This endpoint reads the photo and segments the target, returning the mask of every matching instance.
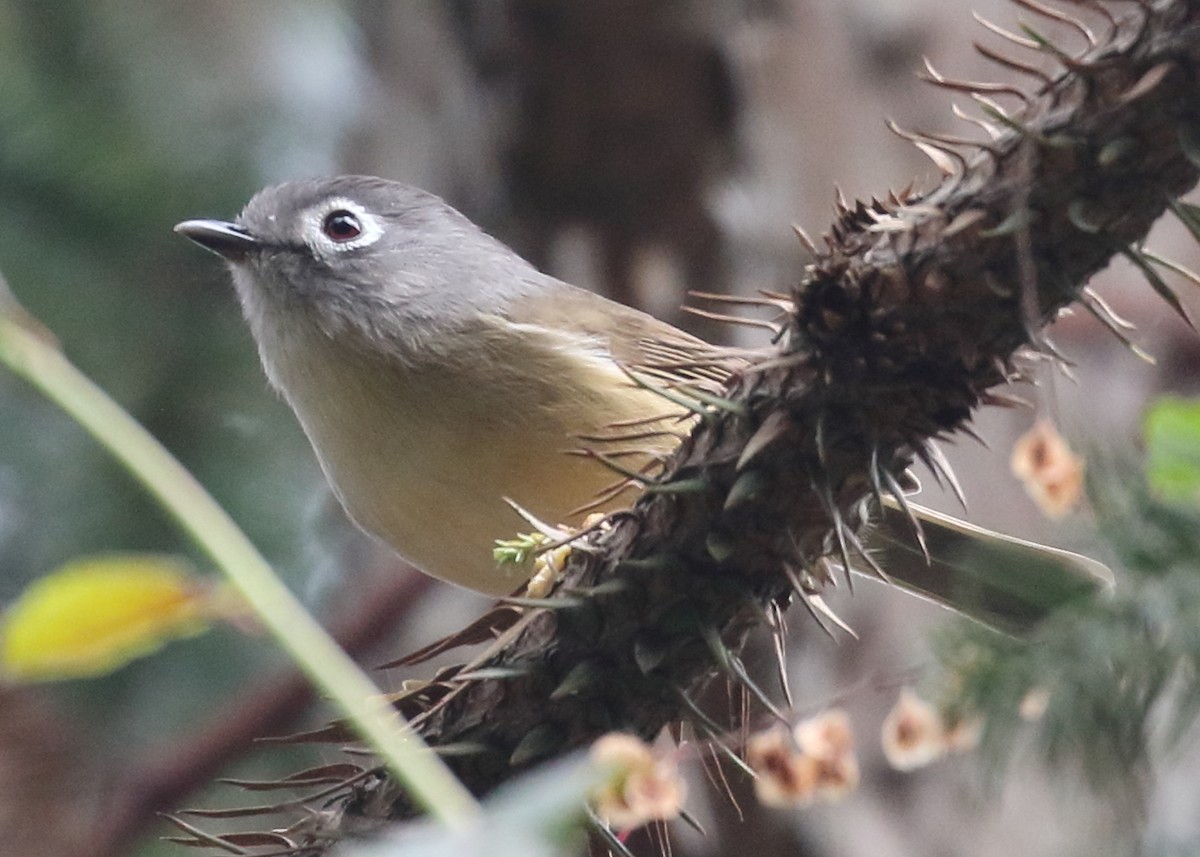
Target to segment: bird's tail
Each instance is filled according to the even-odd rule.
[[[1113,587],[1114,579],[1110,570],[1100,562],[1078,554],[1033,543],[980,528],[944,514],[909,504],[920,523],[930,559],[926,559],[907,514],[891,501],[885,505],[880,525],[871,534],[869,544],[878,563],[897,585],[1008,634],[1025,634],[1055,610]]]

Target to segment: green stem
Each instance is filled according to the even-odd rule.
[[[0,360],[43,392],[89,432],[137,477],[232,581],[271,632],[316,685],[335,701],[422,807],[450,828],[468,825],[480,810],[477,802],[344,651],[331,638],[277,576],[239,528],[202,486],[153,436],[80,371],[46,338],[18,320],[24,313],[16,307],[9,308],[0,293]]]

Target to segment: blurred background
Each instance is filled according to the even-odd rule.
[[[380,663],[467,623],[487,602],[414,575],[346,523],[289,411],[268,389],[221,263],[170,232],[186,217],[232,218],[259,186],[291,178],[348,172],[379,174],[434,190],[547,270],[715,338],[755,337],[679,314],[684,289],[746,294],[793,284],[808,260],[791,224],[818,235],[830,220],[837,187],[851,200],[935,180],[936,168],[883,125],[965,134],[973,130],[950,116],[951,97],[916,81],[923,54],[950,77],[1014,80],[972,50],[987,35],[971,20],[971,9],[1012,26],[1013,9],[997,0],[950,4],[930,0],[327,0],[158,0],[0,0],[0,269],[23,304],[57,334],[69,356],[153,431],[208,487],[290,582],[368,664]],[[321,721],[270,641],[220,629],[96,680],[0,691],[0,852],[15,855],[170,855],[155,810],[249,802],[226,787],[202,787],[212,776],[279,777],[314,758],[286,748],[252,749],[248,739]],[[790,677],[802,710],[845,703],[858,731],[864,786],[844,802],[793,813],[765,811],[743,797],[744,825],[698,776],[691,807],[711,829],[707,839],[678,831],[673,853],[858,855],[1111,853],[1120,821],[1110,806],[1050,776],[1029,753],[1000,786],[986,790],[969,755],[906,776],[890,771],[878,750],[878,726],[906,673],[928,660],[924,635],[944,614],[904,595],[867,582],[835,606],[862,638],[833,643],[795,614]],[[200,559],[170,521],[84,433],[27,386],[0,372],[0,605],[70,557],[117,550],[166,551]],[[1083,450],[1134,448],[1143,404],[1164,390],[1195,394],[1200,382],[1198,342],[1121,263],[1096,283],[1159,363],[1141,363],[1088,317],[1066,318],[1051,332],[1079,380],[1047,376],[1025,394]],[[1033,412],[984,412],[976,427],[993,451],[966,440],[948,447],[978,524],[1085,551],[1099,549],[1086,511],[1061,523],[1044,520],[1008,471],[1008,452]],[[1165,769],[1150,802],[1150,826],[1167,840],[1199,835],[1196,785],[1185,776],[1194,752]],[[1150,247],[1195,269],[1200,254],[1174,222],[1152,235]],[[928,483],[923,502],[953,512],[954,502]]]

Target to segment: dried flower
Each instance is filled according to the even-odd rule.
[[[931,704],[922,699],[908,687],[900,691],[899,698],[883,722],[881,742],[885,757],[895,769],[907,771],[929,764],[944,755],[947,749],[946,733],[941,716]]]
[[[1051,423],[1044,419],[1039,421],[1016,442],[1011,459],[1011,469],[1015,476],[1023,482],[1027,492],[1047,517],[1060,518],[1070,512],[1082,498],[1084,465],[1083,459],[1073,453],[1068,444]]]
[[[853,751],[853,734],[848,715],[844,710],[834,708],[796,724],[794,731],[796,742],[804,752],[819,758],[831,758]]]
[[[817,774],[816,791],[817,797],[827,801],[834,802],[842,799],[854,791],[859,785],[861,778],[859,765],[854,752],[847,752],[834,757],[817,759]]]
[[[678,814],[686,795],[685,785],[673,760],[660,758],[648,744],[633,736],[620,733],[610,733],[593,742],[590,759],[605,773],[605,781],[592,793],[592,803],[598,815],[614,829],[622,831],[631,830],[653,820],[669,820]]]
[[[853,747],[853,732],[848,715],[841,709],[831,709],[797,724],[794,730],[795,739],[802,752],[817,762],[816,796],[831,801],[842,799],[857,787],[860,781],[860,771]]]
[[[816,793],[819,764],[815,758],[800,751],[785,728],[776,726],[750,736],[746,744],[746,761],[755,773],[755,792],[760,802],[767,806],[786,807],[803,805],[811,801]]]

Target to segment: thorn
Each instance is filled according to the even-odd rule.
[[[529,730],[518,743],[508,760],[510,767],[519,767],[543,758],[557,751],[562,745],[562,736],[556,728],[548,724],[541,724]]]
[[[1116,20],[1105,4],[1096,0],[1064,0],[1077,5],[1082,5],[1103,18],[1108,26],[1108,31],[1103,38],[1099,40],[1101,44],[1109,44],[1118,33],[1119,26]]]
[[[1028,401],[1020,397],[1008,394],[1004,394],[993,391],[985,391],[980,396],[980,400],[981,404],[1011,409],[1020,408],[1028,409],[1032,408],[1032,404]]]
[[[1155,358],[1135,343],[1131,339],[1121,328],[1117,322],[1118,317],[1110,316],[1112,310],[1103,309],[1097,296],[1093,294],[1089,295],[1085,289],[1079,300],[1089,312],[1099,321],[1128,349],[1136,356],[1151,365],[1156,365]]]
[[[1117,314],[1110,304],[1089,286],[1085,286],[1081,291],[1083,297],[1095,303],[1096,305],[1107,317],[1114,324],[1122,330],[1131,331],[1136,329],[1136,325],[1132,322]]]
[[[735,550],[734,544],[723,534],[716,531],[710,531],[705,537],[705,548],[710,557],[719,563],[726,563],[733,557]]]
[[[708,834],[705,829],[698,820],[684,809],[680,808],[677,812],[679,819],[685,823],[701,836],[706,838]]]
[[[625,375],[637,386],[655,394],[704,420],[710,419],[714,416],[712,412],[696,403],[674,393],[668,389],[653,383],[641,374],[622,364],[618,364]],[[646,420],[647,423],[655,420]],[[619,422],[612,425],[620,425]]]
[[[892,583],[891,578],[877,562],[853,530],[848,529],[846,532],[851,545],[858,554],[865,560],[873,574],[885,583]]]
[[[597,493],[593,499],[588,502],[569,511],[567,516],[572,518],[605,506],[622,493],[636,486],[627,479],[622,479]]]
[[[785,410],[776,410],[770,412],[744,446],[734,469],[741,472],[755,457],[771,444],[786,434],[792,426],[792,422]]]
[[[1084,22],[1058,9],[1043,5],[1035,0],[1011,0],[1016,4],[1048,19],[1065,24],[1075,29],[1082,34],[1087,41],[1090,49],[1096,47],[1098,43],[1096,36]]]
[[[1025,38],[1002,28],[981,16],[978,12],[972,11],[972,17],[982,26],[994,34],[1014,43],[1021,47],[1031,50],[1038,50],[1039,44],[1031,39]]]
[[[553,540],[569,538],[572,534],[565,530],[546,524],[509,497],[502,497],[503,501],[508,505],[527,523],[542,535]]]
[[[645,494],[671,495],[698,494],[709,490],[712,486],[706,478],[700,477],[685,479],[674,479],[647,484],[644,489]]]
[[[690,306],[685,305],[680,308],[689,314],[727,324],[739,325],[768,330],[774,335],[778,335],[780,328],[778,324],[759,319],[746,318],[722,313],[718,313]]]
[[[976,442],[986,450],[991,450],[990,444],[968,424],[959,425],[956,430],[961,432]]]
[[[826,432],[825,413],[822,411],[817,414],[813,439],[818,461],[822,468],[827,468],[827,453],[825,436]]]
[[[995,150],[976,141],[964,138],[921,132],[914,132],[903,129],[894,120],[886,119],[885,124],[890,131],[905,140],[914,144],[933,161],[946,174],[951,175],[956,172],[955,166],[946,158],[954,158],[959,171],[966,172],[966,160],[959,154],[946,146],[967,146],[985,149],[995,155]]]
[[[859,639],[858,634],[830,608],[819,594],[812,593],[807,596],[807,600],[813,608],[818,611],[855,640]]]
[[[1104,229],[1104,224],[1089,219],[1087,209],[1091,201],[1082,198],[1078,198],[1071,201],[1068,205],[1066,211],[1068,219],[1078,230],[1086,234],[1100,234]]]
[[[610,854],[619,857],[635,857],[624,843],[596,813],[593,809],[585,805],[585,809],[589,823],[598,836],[602,839]]]
[[[486,744],[475,742],[464,741],[435,745],[431,748],[441,758],[462,758],[479,755],[491,752],[492,748]]]
[[[1053,81],[1048,75],[1036,67],[1013,59],[975,41],[972,45],[980,55],[1004,67],[1033,77],[1041,81],[1044,87],[1050,87]]]
[[[620,434],[580,434],[574,435],[574,439],[587,443],[630,443],[643,440],[654,440],[662,438],[672,438],[680,441],[687,437],[685,433],[663,429],[637,431]]]
[[[996,162],[1000,157],[1000,151],[995,147],[974,139],[938,133],[923,132],[922,136],[936,143],[946,146],[962,146],[977,149],[985,152]]]
[[[1019,22],[1020,29],[1036,43],[1039,49],[1051,54],[1060,63],[1070,70],[1081,71],[1085,66],[1080,63],[1075,56],[1069,54],[1048,38],[1044,36],[1024,22]]]
[[[714,791],[723,791],[734,810],[739,822],[745,822],[745,815],[730,785],[720,758],[715,751],[711,748],[706,748],[708,752],[699,756],[707,778],[714,787]],[[711,759],[716,772],[715,778],[710,771],[706,759]]]
[[[950,149],[922,141],[914,141],[913,145],[930,159],[939,170],[947,177],[961,178],[967,172],[967,164],[962,155]],[[912,229],[910,225],[901,220],[903,232]]]
[[[805,230],[797,224],[793,224],[792,228],[804,248],[815,258],[822,258],[823,254],[819,252],[815,244]]]
[[[708,742],[721,752],[725,757],[746,774],[753,779],[757,776],[747,763],[730,748],[726,744],[719,734],[714,732],[710,732],[706,730],[705,735]]]
[[[988,217],[988,211],[981,209],[968,209],[955,216],[942,232],[942,238],[950,238],[983,221]]]
[[[727,295],[693,290],[689,290],[686,295],[710,301],[729,304],[773,308],[789,313],[794,310],[793,302],[785,296],[775,293],[760,290],[758,296]]]
[[[789,565],[784,565],[783,569],[797,597],[821,630],[836,643],[837,639],[830,628],[825,623],[824,614],[819,612],[810,599],[815,593],[809,591],[795,570]]]
[[[1123,137],[1111,141],[1103,146],[1097,156],[1097,161],[1101,167],[1107,168],[1127,159],[1138,149],[1138,141],[1130,137]]]
[[[1007,128],[1025,137],[1037,137],[1037,135],[1023,124],[1016,120],[995,101],[983,95],[975,93],[971,95],[972,100],[976,102],[986,114]]]
[[[1025,206],[1015,210],[996,226],[979,230],[978,234],[984,238],[1004,237],[1026,229],[1034,222],[1035,216],[1033,211]]]
[[[574,451],[577,455],[593,459],[627,480],[631,483],[642,486],[647,490],[657,483],[645,473],[632,470],[618,463],[614,456],[588,448]]]
[[[879,452],[878,445],[872,445],[870,468],[871,486],[874,497],[878,505],[882,507],[884,503],[884,493],[880,478],[881,469],[879,462]]]
[[[839,215],[849,214],[851,210],[840,186],[835,184],[835,206]]]
[[[944,451],[935,443],[930,441],[922,445],[944,475],[965,514],[969,512],[968,505],[964,492],[949,461],[946,457]]]
[[[819,496],[832,523],[848,588],[853,591],[852,579],[850,575],[852,566],[847,545],[846,533],[847,529],[840,511],[834,502],[831,489],[828,483],[823,482],[819,485],[814,482],[812,488]]]
[[[1031,101],[1028,95],[1020,88],[1010,84],[981,82],[958,81],[947,78],[936,71],[928,57],[923,57],[923,61],[927,71],[926,75],[918,74],[918,78],[922,79],[936,86],[956,91],[960,91],[972,94],[987,94],[996,95],[1003,94],[1015,96],[1027,107],[1031,106]]]
[[[769,606],[769,623],[772,628],[772,639],[778,678],[785,701],[789,708],[794,708],[794,700],[791,692],[787,669],[787,656],[786,647],[787,631],[785,619],[782,609],[777,601],[772,601]]]
[[[194,838],[185,840],[181,837],[169,837],[170,840],[189,846],[196,846],[200,845],[218,848],[229,854],[238,855],[250,855],[251,852],[231,844],[221,838],[208,833],[186,822],[174,815],[166,813],[158,813],[159,816]]]
[[[523,678],[533,674],[534,670],[529,667],[495,666],[493,667],[485,667],[456,673],[450,681],[458,683],[480,681],[499,681]]]
[[[562,610],[577,609],[585,605],[585,599],[577,596],[560,595],[550,598],[536,598],[520,596],[509,596],[498,599],[501,604],[531,609]]]
[[[1168,205],[1179,220],[1188,230],[1196,241],[1200,242],[1200,206],[1191,205],[1173,198],[1168,198]],[[1200,168],[1200,160],[1195,163]]]
[[[632,585],[629,581],[614,577],[610,577],[602,582],[590,587],[576,589],[572,588],[566,591],[576,593],[584,597],[602,597],[620,594],[630,591]]]
[[[556,701],[571,696],[578,696],[588,689],[595,687],[604,672],[595,661],[582,661],[571,668],[565,676],[549,695],[549,700]]]
[[[890,492],[900,508],[906,516],[927,564],[931,563],[931,558],[922,525],[909,504],[902,488],[894,475],[888,469],[882,469],[881,474]],[[963,426],[962,431],[969,431],[969,427]]]
[[[678,383],[672,387],[683,395],[701,403],[743,419],[748,418],[749,412],[745,404],[723,396],[713,394],[684,383]]]
[[[1175,68],[1175,62],[1168,60],[1160,63],[1148,70],[1136,83],[1123,93],[1117,96],[1116,103],[1122,105],[1127,104],[1143,96],[1154,89],[1164,80],[1169,72]]]
[[[1142,252],[1148,261],[1168,269],[1190,281],[1194,285],[1200,286],[1200,275],[1193,271],[1173,261],[1143,249]]]
[[[957,118],[975,125],[981,128],[993,141],[997,141],[1003,137],[1003,132],[993,124],[977,117],[965,113],[956,103],[951,105],[952,112]]]
[[[730,511],[744,504],[758,500],[768,485],[768,481],[762,472],[757,470],[746,470],[741,473],[734,482],[727,495],[723,507],[723,511]]]
[[[702,710],[696,702],[691,699],[681,687],[673,686],[676,694],[685,707],[696,719],[701,728],[712,734],[718,734],[723,731],[723,727],[715,721],[712,717]]]
[[[664,663],[669,651],[669,645],[663,640],[642,634],[634,639],[633,652],[634,660],[643,675],[648,675]]]
[[[1120,251],[1138,267],[1149,284],[1156,292],[1183,320],[1195,332],[1196,328],[1191,320],[1178,297],[1159,275],[1146,258],[1143,252],[1133,247],[1126,247]]]

